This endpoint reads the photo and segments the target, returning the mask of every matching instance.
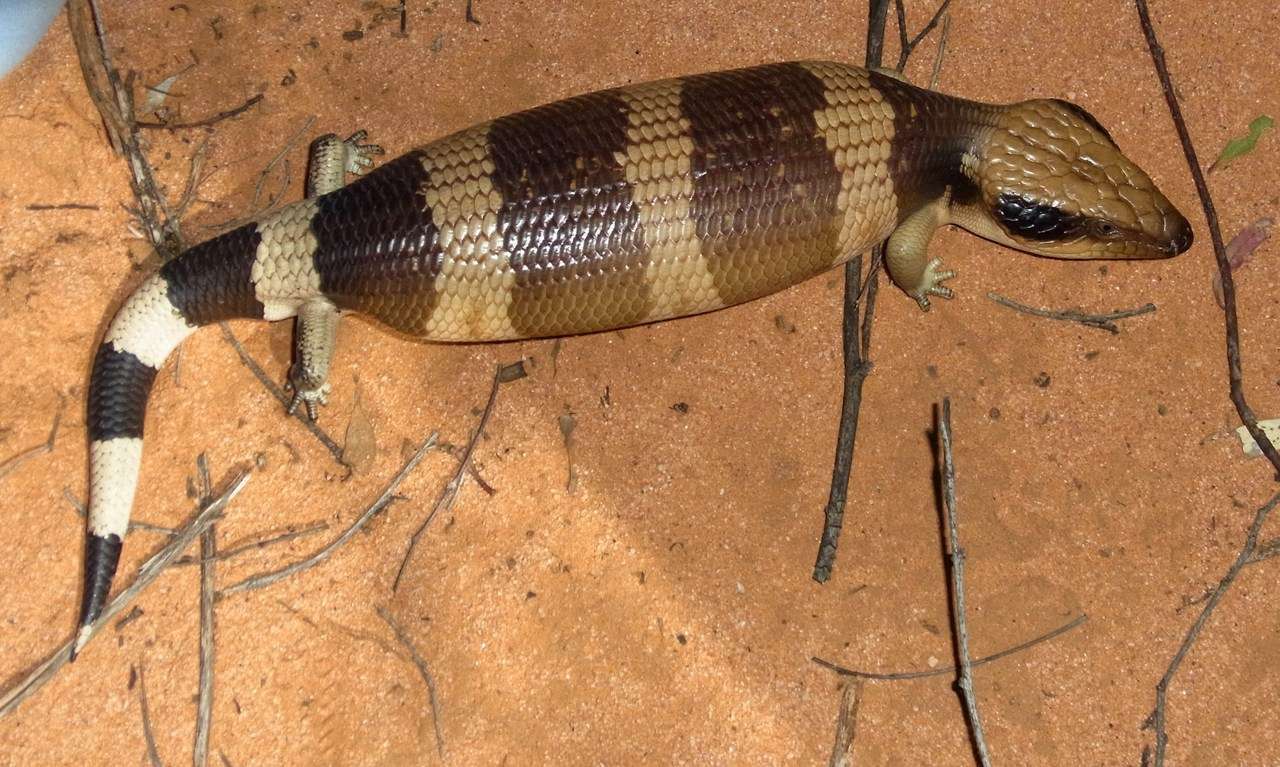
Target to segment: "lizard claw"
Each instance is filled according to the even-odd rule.
[[[919,286],[912,294],[923,311],[928,311],[931,305],[928,296],[933,295],[948,299],[953,298],[955,294],[951,288],[942,285],[943,282],[957,276],[955,271],[941,269],[942,263],[940,258],[934,258],[927,264]]]
[[[329,384],[325,383],[318,387],[308,387],[290,376],[288,387],[294,392],[285,412],[291,416],[296,412],[300,404],[304,406],[308,418],[313,422],[318,421],[319,406],[328,404],[328,395],[331,389]]]
[[[349,136],[343,143],[346,149],[347,159],[345,166],[346,171],[354,175],[360,175],[373,164],[372,156],[385,154],[385,150],[380,145],[364,143],[368,132],[362,129]]]

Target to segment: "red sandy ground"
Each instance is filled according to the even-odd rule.
[[[809,656],[867,669],[913,669],[950,661],[952,649],[928,434],[934,402],[953,397],[973,653],[992,653],[1088,613],[1082,629],[978,671],[976,685],[997,764],[1137,764],[1155,683],[1196,612],[1183,606],[1213,585],[1233,558],[1255,509],[1274,489],[1267,465],[1241,457],[1225,381],[1222,318],[1212,299],[1210,242],[1132,8],[1127,2],[1028,4],[957,1],[940,89],[989,101],[1063,95],[1087,106],[1194,221],[1198,241],[1189,254],[1164,263],[1067,263],[1029,258],[953,231],[933,245],[961,274],[958,299],[924,314],[892,287],[882,292],[847,522],[835,578],[822,587],[810,580],[839,403],[839,276],[836,272],[764,301],[695,319],[565,341],[553,367],[551,341],[474,347],[411,344],[357,320],[344,324],[324,426],[342,440],[358,393],[377,447],[350,480],[296,421],[288,420],[214,331],[201,332],[158,379],[136,519],[178,526],[191,511],[184,490],[197,453],[207,452],[216,478],[257,457],[262,465],[217,530],[222,548],[305,523],[349,524],[427,433],[465,442],[496,364],[528,356],[531,377],[504,388],[475,461],[496,495],[468,482],[456,507],[426,534],[397,595],[389,587],[408,540],[456,464],[434,452],[400,489],[405,496],[320,568],[218,604],[213,759],[235,765],[428,764],[438,761],[422,681],[374,607],[385,606],[406,628],[438,679],[448,762],[456,764],[817,764],[828,757],[841,682]],[[196,145],[208,137],[208,179],[185,224],[193,240],[246,211],[260,170],[311,114],[315,133],[365,128],[393,153],[482,119],[604,85],[780,59],[828,57],[862,61],[865,2],[585,4],[477,3],[478,26],[463,21],[463,2],[412,4],[407,38],[370,3],[138,2],[108,4],[105,19],[117,64],[152,85],[182,70],[168,103],[193,120],[265,93],[258,107],[209,131],[147,132],[160,177],[176,198]],[[106,318],[152,256],[129,232],[127,169],[109,151],[61,18],[32,57],[0,86],[0,397],[0,460],[42,440],[62,396],[69,402],[55,450],[0,481],[0,680],[13,681],[71,633],[79,587],[82,526],[62,496],[87,492],[83,402],[88,364]],[[158,750],[168,764],[186,763],[192,744],[197,668],[197,572],[189,566],[166,573],[138,602],[143,616],[112,629],[0,726],[0,763],[18,765],[144,764],[137,689],[129,689],[130,665],[145,665]],[[1170,765],[1280,764],[1280,592],[1275,561],[1248,568],[1189,658],[1169,697]],[[1257,114],[1280,112],[1275,4],[1167,1],[1154,8],[1193,134],[1208,159]],[[854,754],[858,764],[967,764],[972,757],[959,704],[946,677],[866,686]],[[1260,417],[1280,417],[1276,246],[1268,245],[1238,277],[1249,394]],[[1226,233],[1279,210],[1280,138],[1271,135],[1253,155],[1210,177]],[[1106,310],[1156,302],[1159,312],[1126,322],[1120,335],[1013,314],[984,298],[991,289],[1036,305]],[[234,329],[277,379],[288,366],[288,327],[240,322]],[[217,569],[221,585],[309,553],[315,536],[234,559]],[[566,455],[556,420],[573,412],[578,491],[565,493]],[[125,550],[124,580],[162,540],[139,531]],[[927,80],[934,48],[925,45],[907,74]],[[92,204],[96,210],[29,211],[29,204]],[[288,155],[297,196],[305,139]],[[911,2],[915,27],[930,10]]]

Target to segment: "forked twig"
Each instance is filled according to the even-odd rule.
[[[1151,20],[1146,0],[1135,0],[1135,7],[1170,114],[1176,130],[1205,215],[1222,288],[1230,398],[1243,424],[1276,472],[1280,472],[1280,454],[1259,426],[1245,396],[1239,338],[1239,324],[1231,265],[1225,249],[1215,207],[1189,132],[1182,114],[1163,50]],[[1191,627],[1156,687],[1156,705],[1146,723],[1155,729],[1154,764],[1163,767],[1168,741],[1165,717],[1168,689],[1184,658],[1197,639],[1203,627],[1243,567],[1253,555],[1261,528],[1280,499],[1279,493],[1257,511],[1237,557]]]
[[[862,275],[863,256],[858,255],[845,264],[842,331],[843,378],[842,405],[833,460],[832,476],[812,578],[824,584],[831,576],[835,562],[847,499],[847,489],[851,472],[864,382],[872,369],[869,353],[878,285],[879,265],[883,262],[884,246],[880,245],[873,250],[871,264],[864,282]],[[888,11],[888,0],[871,0],[869,11],[865,63],[868,68],[880,67],[883,59],[884,29]],[[943,0],[930,22],[912,39],[907,39],[905,28],[905,13],[899,0],[899,39],[903,43],[897,68],[900,73],[915,46],[933,29],[949,7],[951,0]],[[865,294],[865,304],[861,306]]]
[[[1239,325],[1232,271],[1222,238],[1216,210],[1187,127],[1181,111],[1162,48],[1158,40],[1148,12],[1146,0],[1135,0],[1140,21],[1167,104],[1181,143],[1206,219],[1222,286],[1226,335],[1226,348],[1231,400],[1242,422],[1276,471],[1280,474],[1280,454],[1259,426],[1244,393],[1242,363],[1239,345]]]
[[[928,34],[932,31],[942,18],[948,9],[951,0],[943,0],[925,26],[913,37],[908,39],[906,28],[905,10],[903,0],[895,0],[899,34],[900,52],[896,68],[899,73],[903,72],[909,57]]]
[[[329,557],[338,548],[358,532],[369,520],[397,498],[395,491],[412,470],[418,465],[428,451],[435,446],[438,434],[433,432],[406,462],[384,489],[377,499],[345,530],[336,538],[309,556],[278,569],[250,577],[219,591],[216,598],[221,599],[239,592],[266,587],[294,574],[318,565]]]
[[[994,292],[988,292],[987,297],[996,303],[1019,312],[1048,319],[1073,322],[1107,331],[1113,334],[1119,334],[1119,327],[1115,324],[1115,320],[1124,319],[1155,312],[1157,307],[1151,302],[1136,308],[1096,314],[1086,313],[1077,309],[1054,310],[1029,306]]]
[[[43,443],[23,451],[0,463],[0,481],[12,473],[23,464],[34,457],[52,452],[62,416],[65,399],[59,394],[60,403],[52,423],[48,436]]]
[[[1208,620],[1243,568],[1249,564],[1256,548],[1261,529],[1270,514],[1280,502],[1280,493],[1276,493],[1256,511],[1253,521],[1248,530],[1245,541],[1236,558],[1219,582],[1217,587],[1208,598],[1196,620],[1188,630],[1162,677],[1156,686],[1156,706],[1143,724],[1144,729],[1154,729],[1156,738],[1155,765],[1163,765],[1167,744],[1166,719],[1167,691],[1186,656],[1198,638]]]
[[[476,427],[465,449],[454,475],[442,490],[431,511],[411,536],[410,543],[401,561],[392,585],[392,593],[396,592],[419,539],[439,512],[452,508],[468,470],[474,450],[486,427],[494,407],[499,387],[504,383],[525,377],[522,361],[508,365],[499,367],[495,373],[487,402]]]

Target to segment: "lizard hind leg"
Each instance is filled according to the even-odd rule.
[[[949,193],[908,215],[889,237],[886,247],[886,267],[893,281],[913,298],[924,312],[930,309],[929,295],[950,299],[955,293],[941,283],[956,276],[956,272],[943,268],[941,258],[928,258],[928,246],[935,231],[948,222]]]
[[[299,309],[295,329],[295,349],[294,362],[290,370],[288,384],[294,393],[286,411],[292,415],[300,404],[304,405],[308,416],[313,421],[317,420],[319,405],[326,404],[330,386],[327,380],[334,349],[339,318],[338,310],[326,298],[310,300]]]

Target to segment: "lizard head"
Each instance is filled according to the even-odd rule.
[[[981,236],[1038,255],[1069,259],[1144,259],[1172,257],[1189,249],[1194,235],[1187,220],[1158,189],[1146,173],[1122,154],[1106,130],[1085,110],[1064,100],[1030,100],[1007,106],[972,154],[964,155],[961,172],[974,184],[969,200],[956,198],[953,209],[954,221]]]

